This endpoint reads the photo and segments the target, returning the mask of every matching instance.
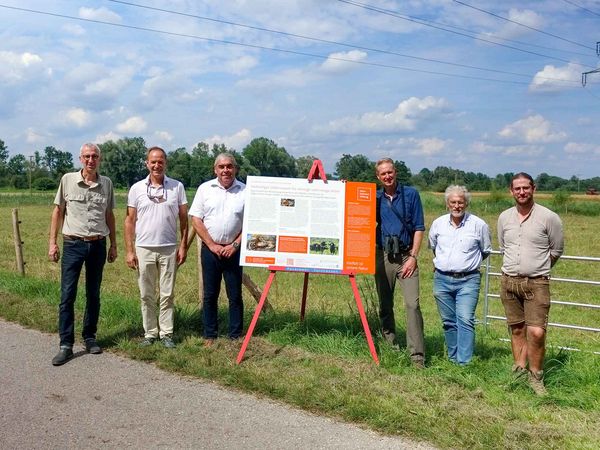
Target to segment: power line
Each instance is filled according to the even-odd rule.
[[[594,49],[584,44],[579,43],[545,31],[539,29],[522,23],[480,8],[474,6],[459,0],[451,0],[454,2],[464,6],[492,16],[500,19],[523,27],[540,33],[572,44],[578,46],[588,49]]]
[[[483,42],[533,55],[558,61],[569,64],[576,64],[583,67],[594,68],[595,66],[574,62],[553,56],[548,55],[504,44],[487,39],[470,35],[465,33],[458,32],[442,27],[438,26],[407,16],[399,14],[393,11],[349,0],[338,0],[337,1],[354,6],[394,17],[404,20],[447,32]]]
[[[421,57],[397,52],[383,49],[362,46],[341,42],[276,30],[268,28],[249,25],[231,21],[177,11],[169,9],[154,7],[121,0],[106,0],[111,2],[139,8],[171,14],[186,17],[192,18],[254,30],[262,32],[266,32],[317,42],[342,46],[344,47],[397,56],[428,62],[478,70],[530,78],[531,74],[525,74],[497,69],[486,67],[481,67],[430,58]],[[566,82],[579,83],[579,81],[571,80],[563,80],[545,77],[540,77],[548,80]]]
[[[332,60],[367,66],[399,70],[420,73],[483,81],[496,82],[510,84],[528,85],[529,83],[521,81],[511,80],[506,80],[473,76],[426,70],[372,62],[360,61],[344,58],[279,48],[212,38],[182,33],[173,32],[138,26],[121,24],[95,19],[89,19],[63,14],[18,7],[0,4],[0,8],[8,9],[60,18],[117,27],[125,29],[131,29],[139,31],[200,40],[220,44],[232,45],[256,49],[296,55],[326,60]],[[559,80],[566,82],[572,82],[565,80]]]
[[[581,56],[590,57],[589,53],[584,53],[572,50],[560,49],[518,40],[495,36],[489,36],[498,41],[509,42],[542,49],[556,51],[569,54]],[[432,21],[421,17],[407,16],[422,22],[450,28],[468,33],[472,33],[470,37],[475,38],[479,35],[484,35],[487,33],[472,30],[454,25],[443,22]]]
[[[570,4],[579,8],[590,13],[595,15],[600,16],[600,14],[596,12],[584,7],[569,0],[562,0],[566,3]]]

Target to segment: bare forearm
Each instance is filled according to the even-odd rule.
[[[410,250],[410,254],[416,258],[418,256],[423,238],[424,234],[424,231],[415,231],[414,233],[412,246]]]

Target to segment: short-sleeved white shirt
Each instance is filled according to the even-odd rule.
[[[219,244],[229,244],[239,235],[242,229],[245,195],[245,184],[236,179],[230,187],[226,189],[220,184],[217,177],[200,185],[198,189],[189,212],[190,215],[202,219],[212,239]]]
[[[137,216],[135,231],[136,235],[136,246],[147,247],[162,247],[177,245],[177,222],[180,205],[188,204],[183,184],[177,180],[164,176],[163,186],[165,194],[163,199],[151,199],[148,194],[150,181],[149,176],[137,182],[131,187],[128,196],[128,207],[135,208]]]

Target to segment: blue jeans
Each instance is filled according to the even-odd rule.
[[[203,322],[204,328],[203,337],[211,339],[218,338],[218,301],[222,278],[225,282],[226,291],[229,301],[229,337],[235,339],[241,336],[243,328],[242,272],[242,268],[239,263],[240,253],[236,252],[231,258],[219,258],[204,245],[202,245],[201,256],[203,283]]]
[[[443,326],[448,357],[452,361],[461,365],[467,364],[471,359],[473,354],[475,335],[475,312],[478,301],[481,275],[477,273],[461,278],[455,278],[451,276],[440,274],[437,270],[434,274],[434,295]]]
[[[61,347],[72,347],[75,339],[74,326],[74,306],[77,294],[78,282],[83,265],[85,264],[86,294],[86,304],[83,324],[82,335],[84,340],[96,337],[100,308],[100,286],[107,253],[106,248],[106,239],[87,242],[80,240],[69,240],[65,239],[63,243],[63,253],[61,265],[61,299],[59,307],[59,334]]]

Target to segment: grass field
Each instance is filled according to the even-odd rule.
[[[372,276],[359,276],[358,282],[381,361],[379,368],[371,361],[348,281],[342,277],[311,275],[306,320],[299,323],[302,274],[278,274],[268,297],[274,312],[261,316],[242,365],[234,364],[240,344],[221,339],[209,350],[202,345],[197,282],[196,247],[192,246],[188,260],[177,275],[176,350],[170,352],[158,346],[140,350],[137,346],[142,330],[135,273],[125,267],[123,241],[124,195],[118,197],[119,260],[105,268],[99,342],[111,351],[156,364],[163,369],[215,381],[220,384],[289,403],[314,412],[351,421],[379,431],[427,441],[444,448],[597,448],[600,441],[600,355],[600,334],[555,328],[549,330],[546,362],[548,397],[538,399],[524,384],[514,381],[509,372],[511,359],[505,323],[494,320],[485,332],[482,324],[477,329],[476,358],[466,369],[457,367],[445,361],[443,335],[432,295],[432,268],[430,252],[423,248],[419,261],[421,273],[421,302],[425,320],[427,369],[421,372],[412,367],[407,355],[387,349],[378,333],[377,302]],[[47,239],[53,194],[19,195],[0,194],[0,251],[6,256],[0,260],[0,316],[32,328],[56,333],[60,265],[47,262]],[[561,214],[565,227],[567,255],[600,256],[598,201],[577,198],[567,207],[570,212]],[[551,321],[600,328],[600,310],[554,305],[549,316]],[[553,282],[553,298],[600,305],[600,287]],[[556,277],[600,280],[600,263],[560,261],[552,275]],[[11,208],[18,206],[27,273],[24,279],[16,274],[11,222]],[[490,223],[495,244],[495,225],[498,213],[512,201],[489,202],[486,196],[476,196],[470,209]],[[427,223],[444,213],[443,200],[439,195],[423,193]],[[268,271],[248,268],[247,272],[260,287],[265,283]],[[402,299],[397,293],[398,334],[404,329]],[[246,325],[254,312],[255,301],[246,294]],[[490,300],[490,313],[504,315],[498,299]],[[227,321],[226,301],[222,301],[221,324]],[[494,256],[491,261],[493,272],[499,269],[500,257]],[[77,305],[79,331],[83,302],[79,298]],[[497,280],[492,280],[490,292],[497,292]],[[559,347],[575,347],[581,351],[564,351]],[[552,196],[542,199],[551,206]]]

